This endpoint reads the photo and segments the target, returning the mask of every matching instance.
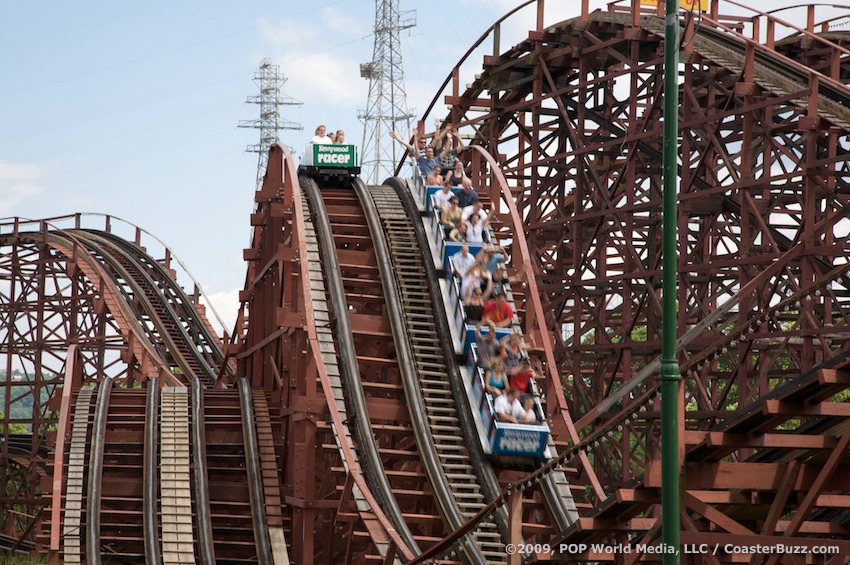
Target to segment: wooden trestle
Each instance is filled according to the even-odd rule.
[[[196,290],[185,292],[170,250],[157,247],[139,227],[120,234],[116,218],[78,215],[36,222],[16,219],[0,221],[0,361],[8,376],[0,385],[7,403],[32,400],[32,418],[0,422],[0,547],[41,551],[54,562],[83,563],[294,563],[399,564],[434,558],[449,562],[657,563],[660,532],[659,413],[655,369],[660,348],[660,184],[663,11],[626,0],[591,13],[586,2],[576,3],[576,17],[547,27],[543,0],[534,0],[537,27],[508,50],[499,45],[501,20],[476,45],[493,43],[481,72],[466,84],[467,57],[457,65],[418,126],[424,135],[435,117],[449,119],[472,148],[461,156],[481,197],[494,211],[494,237],[508,247],[519,324],[532,343],[558,458],[541,467],[493,467],[467,438],[446,350],[439,345],[441,305],[426,291],[438,281],[423,263],[422,242],[412,228],[422,219],[398,198],[398,178],[381,187],[366,187],[358,180],[320,187],[310,197],[286,148],[273,145],[251,217],[252,242],[244,252],[247,269],[234,335],[213,336]],[[850,264],[846,257],[850,235],[850,35],[807,8],[796,27],[779,13],[724,16],[721,0],[710,0],[707,13],[682,14],[679,303],[680,425],[683,542],[693,549],[684,563],[843,564],[850,562]],[[146,418],[146,387],[161,387],[158,420]],[[747,553],[742,546],[801,546],[803,554]],[[552,491],[569,502],[569,523],[554,518]],[[506,555],[507,543],[528,543],[526,555]],[[317,216],[328,219],[330,240],[322,243]],[[159,477],[157,488],[144,488],[150,476]]]

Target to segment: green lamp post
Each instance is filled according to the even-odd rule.
[[[662,355],[660,369],[661,397],[662,530],[663,565],[678,565],[680,561],[680,491],[678,449],[678,398],[681,375],[676,352],[677,326],[677,219],[678,174],[677,159],[679,151],[678,140],[678,114],[679,108],[678,89],[679,43],[679,0],[667,0],[665,7],[664,112],[663,147],[662,264]]]

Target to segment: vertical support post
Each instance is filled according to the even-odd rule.
[[[536,26],[536,31],[542,31],[544,28],[544,20],[545,4],[545,0],[538,0],[537,3]]]
[[[508,500],[509,537],[508,542],[516,547],[518,544],[522,544],[522,499],[523,493],[522,489],[518,489],[509,495]],[[515,551],[512,553],[508,554],[508,565],[520,565],[522,562],[522,557],[519,552]]]
[[[678,399],[681,376],[676,353],[677,321],[677,258],[678,128],[679,0],[666,0],[665,7],[664,111],[663,148],[662,261],[662,357],[660,369],[661,394],[662,523],[663,565],[678,565],[680,561],[680,472],[678,439]]]

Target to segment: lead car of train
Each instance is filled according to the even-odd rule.
[[[305,175],[314,179],[318,182],[333,179],[349,182],[361,172],[357,146],[349,144],[320,144],[308,143],[305,148],[303,158],[298,170],[299,175]]]

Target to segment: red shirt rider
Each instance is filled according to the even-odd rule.
[[[481,319],[483,323],[491,322],[497,327],[506,327],[511,324],[513,317],[513,311],[509,303],[506,302],[505,296],[503,293],[495,296],[495,298],[490,300],[484,305]]]

